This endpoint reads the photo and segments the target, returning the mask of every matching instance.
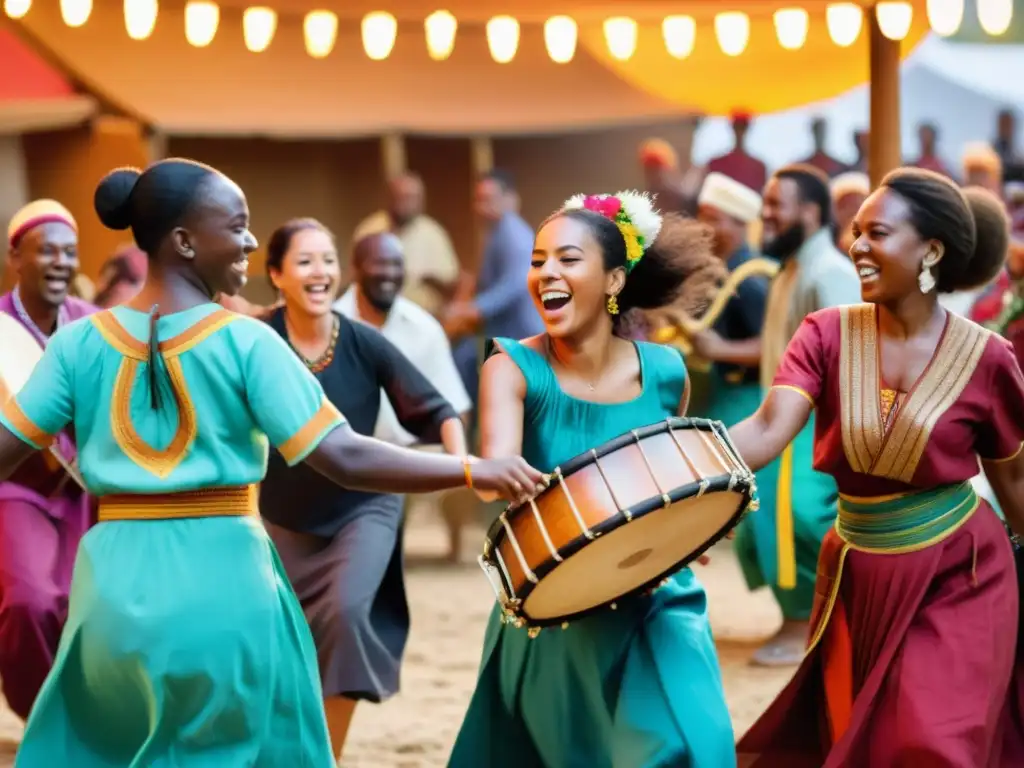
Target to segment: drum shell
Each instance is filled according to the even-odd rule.
[[[568,558],[589,542],[585,528],[594,537],[607,534],[637,518],[675,502],[702,494],[734,489],[743,499],[731,520],[723,520],[722,535],[738,520],[750,499],[751,488],[744,469],[716,441],[706,421],[700,420],[704,428],[694,428],[690,419],[673,419],[671,433],[664,422],[626,435],[567,463],[561,471],[561,478],[529,504],[507,511],[490,529],[485,557],[500,562],[511,597],[526,599],[533,586],[526,568],[539,580],[559,563],[558,557]],[[713,543],[714,539],[692,553],[690,560]]]

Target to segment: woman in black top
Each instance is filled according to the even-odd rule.
[[[260,511],[309,622],[317,647],[328,724],[335,753],[340,755],[357,700],[380,702],[398,691],[400,664],[410,625],[402,567],[401,536],[402,496],[343,490],[305,466],[287,467],[282,457],[273,450],[260,496]],[[328,398],[345,415],[355,432],[372,436],[384,389],[403,427],[426,443],[442,442],[450,454],[467,455],[462,423],[450,405],[400,352],[376,330],[331,311],[342,276],[332,234],[313,218],[287,222],[272,234],[268,244],[267,267],[270,278],[285,302],[268,316],[268,323],[289,343],[322,384]]]

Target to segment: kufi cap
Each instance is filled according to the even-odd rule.
[[[721,173],[713,172],[706,176],[698,198],[698,205],[708,205],[744,223],[748,223],[758,218],[762,204],[762,199],[760,194],[741,183]]]
[[[31,202],[18,211],[11,220],[8,227],[8,241],[9,247],[14,248],[25,234],[32,229],[46,223],[55,222],[65,223],[77,233],[78,229],[76,221],[68,209],[56,201],[48,199],[42,199]]]

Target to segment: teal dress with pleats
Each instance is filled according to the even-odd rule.
[[[736,765],[733,731],[723,692],[721,674],[709,624],[705,591],[689,568],[683,570],[650,596],[621,600],[616,608],[571,623],[566,629],[547,629],[531,640],[526,630],[503,624],[496,606],[487,627],[479,680],[448,765],[455,768],[730,768]],[[642,392],[636,399],[616,404],[597,404],[565,395],[544,356],[509,338],[496,341],[521,370],[527,383],[522,456],[545,472],[628,431],[676,416],[686,377],[686,369],[678,350],[654,344],[636,342],[642,373]]]
[[[315,649],[305,618],[254,506],[252,515],[107,520],[94,526],[81,541],[76,558],[67,619],[53,667],[30,714],[15,765],[20,768],[322,768],[335,765],[327,733]],[[70,424],[75,428],[81,472],[90,493],[105,503],[123,493],[155,500],[168,493],[201,507],[204,489],[255,488],[266,471],[269,439],[291,464],[303,460],[343,419],[325,399],[321,386],[274,331],[261,322],[206,304],[158,319],[155,331],[161,355],[150,358],[150,316],[120,306],[66,326],[55,334],[25,387],[3,408],[0,423],[37,449]],[[150,377],[150,359],[159,367],[157,376]]]

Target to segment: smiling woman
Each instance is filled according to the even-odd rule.
[[[344,490],[307,467],[289,467],[281,451],[272,452],[260,496],[260,510],[312,630],[320,668],[329,731],[335,753],[340,757],[357,701],[380,702],[397,692],[401,662],[409,625],[401,551],[402,495]],[[351,429],[364,436],[373,434],[385,395],[403,427],[423,444],[442,442],[448,452],[463,458],[467,449],[462,423],[454,409],[409,360],[377,330],[338,314],[332,307],[340,280],[340,268],[333,235],[317,220],[307,218],[288,221],[271,234],[267,250],[268,273],[284,304],[270,315],[268,323],[288,343],[321,384],[329,401],[349,418]],[[368,300],[390,308],[401,285],[401,254],[399,241],[391,234],[372,234],[358,240],[352,258],[365,268],[368,263],[381,279],[369,280]]]
[[[787,347],[772,388],[757,413],[729,430],[742,456],[756,469],[780,454],[816,409],[814,467],[836,479],[840,497],[836,522],[822,541],[808,652],[790,684],[738,744],[740,756],[755,768],[927,765],[1016,766],[1024,764],[1024,683],[1017,651],[1019,596],[1018,578],[1007,531],[989,504],[970,485],[981,463],[1013,530],[1024,534],[1024,378],[1008,343],[983,327],[941,308],[935,294],[989,281],[1007,257],[1009,223],[998,199],[982,189],[960,189],[947,178],[921,169],[900,169],[888,175],[857,212],[852,249],[866,303],[825,309],[808,315]]]
[[[269,442],[289,465],[307,462],[338,485],[359,490],[433,491],[465,484],[469,457],[427,456],[357,435],[281,338],[263,323],[225,310],[211,301],[216,292],[235,293],[244,283],[249,254],[255,249],[245,196],[236,184],[213,168],[188,160],[168,159],[139,171],[120,168],[103,179],[95,194],[96,214],[109,229],[129,229],[150,260],[147,283],[132,302],[65,326],[53,336],[27,384],[0,410],[0,480],[71,424],[78,442],[81,473],[90,492],[99,498],[99,523],[78,546],[67,621],[52,669],[31,712],[17,760],[19,765],[173,765],[333,766],[312,640],[267,533],[256,518],[256,487],[266,472]],[[473,463],[475,486],[517,499],[537,488],[542,475],[517,458]]]

